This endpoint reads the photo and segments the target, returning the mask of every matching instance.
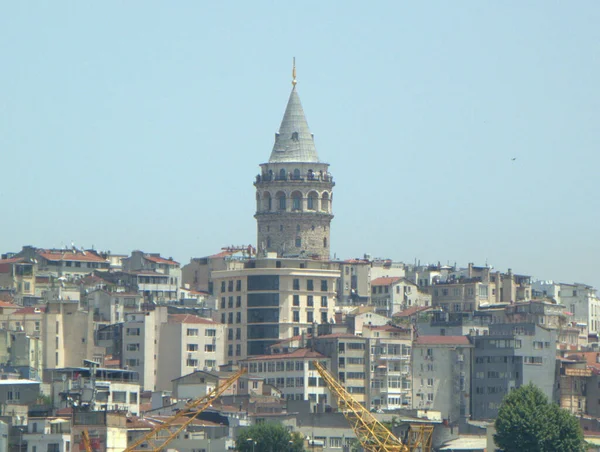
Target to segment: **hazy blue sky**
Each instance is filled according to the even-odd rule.
[[[219,251],[222,245],[256,243],[253,181],[260,164],[268,159],[291,87],[291,59],[297,57],[298,88],[321,158],[329,163],[337,183],[333,202],[332,251],[339,257],[357,257],[364,253],[406,261],[488,264],[545,279],[600,283],[598,272],[600,217],[598,178],[600,139],[600,5],[597,1],[345,2],[306,1],[296,2],[105,1],[37,2],[12,1],[0,5],[0,169],[0,251],[18,251],[25,243],[47,248],[69,244],[127,253],[134,249],[158,252],[182,261]]]

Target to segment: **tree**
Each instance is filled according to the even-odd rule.
[[[297,432],[290,433],[289,430],[280,424],[268,423],[262,423],[242,430],[238,435],[236,439],[236,450],[242,452],[304,452],[304,443],[302,435]]]
[[[496,445],[505,452],[577,452],[584,451],[584,442],[582,430],[577,419],[567,411],[562,409],[556,405],[548,402],[547,398],[538,387],[531,383],[513,391],[504,399],[495,422],[496,432],[494,438]]]

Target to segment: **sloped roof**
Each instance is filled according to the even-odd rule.
[[[210,324],[215,325],[220,324],[209,318],[205,318],[190,314],[169,314],[168,319],[169,323],[195,324]]]
[[[423,306],[413,306],[397,313],[393,314],[393,317],[409,317],[423,311],[431,310],[432,308],[433,307]]]
[[[98,262],[108,263],[108,261],[100,256],[96,252],[89,250],[84,252],[80,251],[62,250],[38,250],[38,254],[47,260],[52,261],[75,261]]]
[[[290,95],[288,102],[273,148],[269,161],[269,163],[298,162],[319,163],[319,160],[313,138],[311,134],[295,85]]]
[[[179,265],[179,262],[175,261],[171,259],[166,259],[159,256],[149,255],[144,255],[145,259],[155,263],[173,265]]]
[[[419,336],[415,341],[416,345],[470,345],[470,342],[467,336],[439,336],[436,335],[432,336]]]
[[[327,357],[318,352],[306,348],[302,348],[289,353],[284,354],[264,355],[256,356],[248,358],[247,361],[267,360],[284,359],[302,358],[306,359],[307,358],[321,359]]]
[[[371,286],[388,286],[402,279],[403,278],[397,277],[381,277],[375,279],[371,281]]]
[[[26,307],[19,309],[12,314],[14,315],[37,314],[41,314],[40,315],[46,311],[46,306],[44,305],[41,305],[37,306],[32,306]]]

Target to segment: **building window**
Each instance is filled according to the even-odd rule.
[[[226,315],[227,314],[223,313],[221,315],[221,323],[224,324],[225,324],[226,320]]]
[[[293,279],[293,290],[300,290],[300,280],[298,279]]]
[[[229,357],[233,356],[233,345],[229,345],[228,348],[228,355]]]
[[[241,307],[241,296],[237,296],[236,301],[236,307],[239,308]]]
[[[286,199],[284,194],[282,192],[278,197],[279,206],[279,210],[286,210]]]
[[[328,323],[327,314],[327,312],[321,312],[321,323],[323,324]]]
[[[231,324],[233,323],[233,313],[230,312],[228,315],[228,322],[226,323]]]
[[[198,336],[199,331],[198,329],[188,328],[187,331],[187,336]]]
[[[236,344],[236,356],[240,356],[241,354],[241,344]]]
[[[138,359],[126,359],[125,362],[127,367],[135,367],[139,366],[140,362],[140,360]]]
[[[196,359],[187,359],[186,363],[187,367],[191,367],[196,368],[198,367],[198,360]]]
[[[134,392],[130,392],[129,395],[129,403],[132,404],[137,404],[138,402],[138,393]]]
[[[210,337],[216,337],[216,330],[214,329],[206,329],[205,332],[205,336]]]
[[[216,345],[212,344],[205,344],[204,348],[205,352],[210,353],[214,353],[216,350]]]
[[[226,298],[224,297],[221,298],[221,303],[220,305],[221,309],[225,309],[226,305]]]
[[[321,280],[321,291],[327,291],[328,289],[328,281],[326,280]]]
[[[236,315],[236,322],[237,324],[241,323],[241,312],[237,312]]]
[[[307,291],[313,291],[314,289],[314,284],[312,279],[308,279],[307,282]]]
[[[238,291],[238,292],[242,290],[241,287],[241,280],[236,280],[236,291]]]
[[[300,237],[296,237],[295,242],[295,247],[300,248],[302,245],[301,241],[302,242]]]
[[[321,299],[321,307],[326,308],[328,304],[327,297],[328,296],[322,296]]]
[[[228,340],[233,340],[233,330],[231,327],[228,331]]]
[[[226,290],[226,283],[227,282],[223,281],[221,283],[221,292],[225,292]]]
[[[307,307],[313,307],[314,305],[314,300],[312,295],[308,295],[307,298]]]
[[[327,238],[323,238],[323,247],[326,248],[327,248],[328,244],[327,246]]]
[[[242,329],[238,328],[236,330],[236,340],[241,340],[241,330]]]
[[[312,311],[308,311],[307,314],[307,323],[313,323],[314,319],[314,313]]]
[[[300,312],[298,311],[293,311],[293,322],[299,322],[300,320]]]
[[[298,307],[300,306],[300,300],[299,295],[293,295],[293,306]]]
[[[139,351],[140,349],[140,344],[138,343],[130,343],[132,344],[127,344],[127,348],[126,346],[127,351]]]

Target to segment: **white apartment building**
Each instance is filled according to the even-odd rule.
[[[411,366],[412,328],[403,328],[387,325],[363,325],[362,336],[368,339],[368,345],[370,349],[370,376],[371,388],[370,397],[372,406],[379,408],[392,409],[412,407],[412,371]]]
[[[331,359],[319,353],[303,347],[290,353],[258,356],[249,358],[240,362],[241,367],[246,367],[251,375],[263,377],[265,383],[274,386],[279,389],[287,400],[308,400],[312,403],[329,404],[335,403],[325,383],[314,366],[313,361],[317,360],[327,368],[331,368]]]
[[[151,391],[157,390],[158,360],[161,326],[168,321],[167,307],[157,307],[154,311],[127,313],[123,324],[122,341],[122,366],[129,370],[133,370],[138,372],[140,377],[140,384],[144,390]]]
[[[146,298],[156,301],[166,301],[179,299],[179,290],[182,285],[182,271],[179,263],[170,258],[164,258],[156,253],[145,253],[141,251],[133,251],[130,257],[122,259],[123,271],[137,277],[135,281],[138,287],[138,291]]]
[[[22,443],[27,445],[27,452],[70,452],[72,443],[71,424],[71,419],[55,417],[47,418],[31,418],[28,420],[27,431],[23,433]]]
[[[421,292],[416,284],[404,278],[396,277],[381,277],[371,281],[371,303],[375,308],[377,314],[383,315],[389,317],[396,313],[404,310],[413,306],[431,306],[431,295]]]
[[[226,362],[225,349],[225,343],[226,325],[214,321],[209,319],[187,314],[170,314],[166,323],[160,325],[160,336],[158,361],[157,386],[158,390],[172,390],[172,380],[188,374],[197,370],[215,370]]]
[[[565,306],[566,310],[573,315],[569,319],[578,323],[582,323],[586,325],[590,333],[598,333],[600,329],[600,300],[596,293],[596,289],[591,286],[580,283],[569,284],[563,283],[555,283],[551,281],[535,281],[532,286],[535,295],[539,297],[546,297],[553,298],[557,303]]]

